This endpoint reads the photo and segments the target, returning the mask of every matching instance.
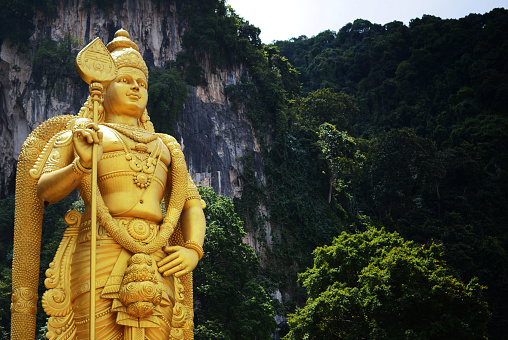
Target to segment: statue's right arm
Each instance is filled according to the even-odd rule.
[[[73,131],[68,131],[59,138],[64,140],[72,137],[72,143],[64,143],[66,146],[60,146],[56,143],[51,152],[49,159],[58,164],[46,164],[45,168],[51,166],[56,169],[43,173],[39,180],[37,187],[37,194],[40,199],[49,204],[55,203],[70,194],[79,184],[84,176],[92,167],[92,148],[94,143],[99,145],[97,159],[100,160],[102,155],[102,132],[97,132],[98,128],[91,127],[84,129],[77,129]]]

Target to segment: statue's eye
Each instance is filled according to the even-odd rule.
[[[144,88],[147,88],[147,84],[145,82],[141,81],[140,83],[139,81],[139,85]]]

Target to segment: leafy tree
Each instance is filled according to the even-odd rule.
[[[270,339],[270,335],[275,332],[275,321],[270,299],[261,285],[257,283],[259,264],[253,249],[241,240],[246,235],[240,217],[235,213],[233,204],[230,198],[216,195],[211,188],[199,187],[200,193],[207,204],[205,211],[207,222],[207,230],[204,247],[204,257],[194,272],[194,297],[197,310],[195,318],[195,339]]]
[[[318,247],[314,252],[314,266],[299,276],[309,296],[306,306],[290,316],[289,325],[291,330],[285,339],[486,339],[489,313],[481,292],[487,287],[481,286],[475,278],[466,284],[452,276],[442,258],[443,250],[441,245],[420,246],[405,240],[396,233],[388,233],[383,230],[367,226],[366,231],[356,234],[343,233],[334,240],[331,246]]]
[[[174,134],[174,129],[184,103],[187,97],[187,87],[180,74],[176,69],[167,69],[157,68],[150,71],[148,91],[149,99],[147,109],[154,125],[156,131]]]
[[[348,135],[346,131],[338,131],[334,125],[325,123],[319,126],[319,138],[318,142],[321,147],[321,153],[328,165],[330,176],[330,181],[329,202],[331,201],[332,189],[333,185],[339,192],[348,187],[352,177],[359,173],[365,156],[361,152],[356,145],[355,139]]]
[[[435,202],[439,196],[438,180],[444,176],[444,168],[435,143],[430,139],[418,136],[410,129],[395,129],[383,134],[372,142],[368,152],[368,175],[363,179],[372,183],[372,187],[368,190],[373,203],[373,208],[377,217],[387,223],[407,219],[408,213],[421,213],[438,215],[438,206]],[[429,204],[434,203],[431,207],[422,205],[424,201]],[[428,200],[423,200],[424,196]]]
[[[336,126],[342,130],[351,130],[351,122],[360,112],[353,97],[344,93],[336,92],[332,89],[326,88],[310,92],[307,97],[301,100],[299,107],[299,112],[304,123],[306,125],[317,131],[318,126],[324,123],[328,123]]]
[[[70,34],[66,34],[64,38],[59,41],[55,41],[50,38],[43,38],[38,41],[38,47],[32,59],[32,63],[34,71],[34,76],[36,81],[40,81],[43,76],[48,77],[48,82],[54,82],[58,79],[65,77],[73,78],[75,80],[79,79],[75,65],[76,55],[73,51],[77,47],[78,43],[76,39],[70,36]]]

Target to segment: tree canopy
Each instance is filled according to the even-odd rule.
[[[451,275],[442,256],[442,245],[418,245],[410,241],[406,241],[396,233],[391,233],[368,226],[366,231],[356,234],[341,233],[330,246],[318,247],[314,252],[314,266],[298,276],[308,294],[306,306],[290,316],[289,325],[291,330],[285,339],[486,339],[489,311],[481,293],[485,288],[474,279],[465,284]]]
[[[249,246],[243,243],[242,238],[246,235],[241,218],[235,213],[234,207],[230,198],[215,194],[211,188],[200,187],[200,193],[207,205],[205,212],[207,223],[207,232],[205,238],[204,255],[202,260],[194,272],[194,295],[196,307],[199,311],[195,317],[195,339],[270,339],[270,335],[275,331],[275,325],[274,314],[270,299],[262,286],[258,282],[259,263],[253,249]]]

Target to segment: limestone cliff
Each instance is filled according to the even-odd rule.
[[[152,1],[129,0],[122,4],[118,4],[108,13],[95,9],[90,12],[81,9],[83,4],[78,0],[69,0],[61,3],[56,14],[48,17],[38,12],[34,21],[36,29],[30,40],[33,51],[22,53],[8,41],[2,41],[0,48],[0,145],[2,152],[0,158],[0,197],[13,192],[16,162],[22,144],[29,133],[43,121],[56,115],[76,113],[86,98],[88,92],[86,83],[68,78],[60,79],[55,83],[45,78],[36,82],[32,68],[31,56],[39,39],[45,36],[57,41],[69,34],[80,43],[77,50],[97,35],[104,42],[110,41],[118,28],[125,28],[137,44],[149,67],[160,67],[170,60],[174,60],[181,49],[181,39],[186,27],[178,7],[164,2],[156,6]],[[260,151],[249,122],[244,113],[231,110],[225,91],[226,86],[237,82],[246,71],[241,67],[214,71],[205,66],[206,87],[188,87],[189,94],[176,130],[176,137],[182,144],[191,174],[198,183],[213,187],[217,193],[233,197],[241,194],[241,167],[239,159],[247,150]],[[258,174],[262,179],[262,167],[257,165]]]

